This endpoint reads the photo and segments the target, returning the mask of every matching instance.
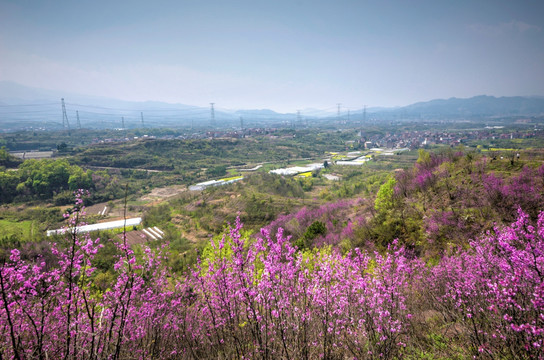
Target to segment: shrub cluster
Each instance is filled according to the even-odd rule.
[[[152,250],[145,248],[140,258],[125,244],[119,244],[120,254],[115,265],[116,279],[107,290],[94,285],[94,257],[101,245],[100,240],[77,234],[74,227],[79,221],[81,200],[78,196],[75,213],[70,216],[72,227],[65,246],[53,246],[55,262],[21,260],[18,250],[13,250],[9,260],[0,266],[0,357],[20,359],[72,358],[85,359],[110,358],[114,359],[143,358],[176,359],[182,358],[341,359],[391,359],[412,355],[423,347],[413,329],[425,329],[423,312],[433,310],[448,324],[458,326],[457,341],[463,345],[464,355],[485,358],[543,358],[544,351],[544,212],[533,227],[528,216],[520,211],[517,221],[509,227],[500,228],[473,242],[469,248],[443,258],[430,268],[395,243],[384,253],[369,253],[356,249],[344,255],[329,248],[299,251],[279,228],[275,234],[263,229],[257,238],[241,236],[242,225],[238,219],[219,241],[212,241],[210,249],[186,275],[176,276],[164,266],[164,249]]]

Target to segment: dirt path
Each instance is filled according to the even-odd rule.
[[[137,168],[126,168],[116,167],[96,166],[88,165],[84,167],[91,169],[106,170],[124,170],[143,171],[155,173],[169,172],[170,171],[160,170],[145,169]]]

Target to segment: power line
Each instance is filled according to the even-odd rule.
[[[18,104],[4,105],[0,105],[0,107],[26,107],[43,106],[47,106],[56,105],[59,103],[45,103],[41,104]]]
[[[36,113],[49,111],[49,109],[39,110],[25,110],[24,107],[45,107],[58,104],[59,103],[42,103],[38,104],[26,104],[0,105],[0,108],[15,108],[13,109],[21,108],[21,110],[17,110],[1,111],[2,114],[27,113],[36,112]],[[146,108],[146,112],[150,112],[154,113],[161,112],[172,112],[172,114],[182,112],[185,114],[200,114],[204,115],[206,111],[211,111],[200,107],[195,107],[179,108],[174,106],[170,108]],[[67,102],[65,100],[65,107],[75,107],[87,109],[104,110],[111,110],[121,112],[126,112],[124,114],[141,112],[143,109],[133,108],[121,108],[83,104]],[[332,112],[333,109],[337,111],[337,106],[321,109],[305,110],[305,113],[309,115],[320,114],[323,112]],[[82,110],[82,113],[97,114],[103,114],[116,115],[112,112],[103,112],[87,110]],[[226,108],[218,108],[214,106],[214,112],[217,108],[218,111],[232,112]],[[285,113],[277,113],[279,114],[286,115]],[[55,111],[53,108],[51,111]],[[259,115],[255,114],[253,115],[257,116]]]
[[[139,111],[142,109],[137,107],[129,108],[125,108],[109,107],[93,105],[89,105],[73,103],[67,103],[67,105],[87,108],[100,109],[108,110],[127,111]],[[174,105],[170,108],[146,108],[146,110],[153,111],[178,111],[180,107],[175,107]],[[183,110],[201,110],[201,108],[192,106],[187,108]]]
[[[112,124],[118,123],[119,116],[138,119],[138,112],[140,112],[139,117],[143,127],[145,123],[162,124],[181,120],[188,125],[190,121],[204,121],[208,119],[213,127],[217,126],[215,115],[216,108],[228,120],[234,122],[237,116],[242,115],[243,109],[238,112],[215,107],[215,103],[210,103],[210,109],[199,107],[177,108],[156,108],[152,110],[146,110],[146,118],[143,122],[143,109],[128,109],[98,106],[75,104],[62,100],[62,124],[58,124],[65,129],[71,130],[66,108],[78,108],[76,115],[76,121],[80,119],[75,128],[81,128],[81,122],[79,115],[79,109],[81,109],[81,116],[101,124],[107,123]],[[46,103],[27,104],[32,107],[25,107],[26,104],[5,106],[0,105],[0,117],[17,121],[21,119],[34,121],[51,122],[58,117],[58,110]],[[302,127],[315,117],[333,117],[336,112],[339,121],[342,116],[342,104],[339,103],[329,109],[316,109],[298,110],[294,113],[278,113],[278,120],[283,119],[282,121],[289,119],[290,125],[294,127]],[[261,121],[274,117],[266,113],[251,112],[246,117],[246,126],[248,121]],[[303,110],[305,116],[301,115]]]
[[[1,111],[0,114],[4,115],[17,114],[27,114],[40,113],[44,113],[49,112],[50,115],[53,111],[53,110],[25,110],[27,111],[12,111],[4,112],[6,111]],[[57,115],[58,115],[57,110],[54,110],[54,113]]]

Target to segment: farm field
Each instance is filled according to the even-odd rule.
[[[14,220],[0,219],[0,227],[2,230],[2,237],[11,237],[9,236],[23,237],[32,236],[32,230],[35,226],[34,222],[30,220],[24,220],[22,221],[18,220]]]

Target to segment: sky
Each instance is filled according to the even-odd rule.
[[[334,109],[339,102],[344,110],[380,106],[402,106],[431,99],[482,95],[505,96],[544,95],[544,1],[462,0],[451,1],[429,0],[178,0],[172,1],[112,0],[0,0],[0,81],[10,81],[33,87],[134,101],[159,101],[201,106],[214,102],[217,108],[234,109],[271,109],[282,112],[294,112],[298,109]]]

